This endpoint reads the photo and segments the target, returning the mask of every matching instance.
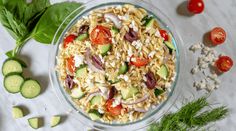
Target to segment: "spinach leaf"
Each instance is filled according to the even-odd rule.
[[[31,37],[35,39],[36,41],[47,44],[50,44],[58,28],[67,16],[76,9],[81,6],[81,3],[71,2],[61,2],[63,3],[58,3],[53,5],[49,7],[41,17],[34,29],[31,35]]]

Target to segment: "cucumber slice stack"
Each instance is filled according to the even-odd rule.
[[[8,58],[3,64],[2,69],[2,73],[4,77],[4,86],[6,90],[7,91],[14,94],[19,92],[21,93],[23,97],[31,99],[34,98],[40,94],[41,88],[39,84],[36,80],[28,79],[30,80],[25,80],[23,76],[22,77],[23,70],[26,66],[26,64],[22,61],[16,58]]]

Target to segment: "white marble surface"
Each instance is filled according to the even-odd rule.
[[[86,129],[81,123],[70,116],[67,116],[64,122],[58,126],[52,129],[49,126],[50,115],[59,114],[66,114],[66,108],[57,99],[52,88],[49,84],[48,71],[48,60],[47,60],[50,47],[47,45],[40,44],[31,39],[21,52],[22,59],[26,61],[29,67],[25,70],[25,75],[37,79],[42,84],[43,92],[40,96],[32,100],[25,99],[20,96],[20,94],[13,95],[6,92],[2,84],[3,79],[1,74],[0,77],[1,86],[0,91],[0,131],[28,131],[32,130],[28,125],[27,118],[37,116],[44,117],[45,126],[37,130],[39,131],[52,131],[50,130],[59,131],[81,131]],[[172,20],[183,39],[187,56],[185,61],[186,65],[186,72],[188,72],[195,63],[196,59],[196,55],[194,55],[187,50],[192,43],[202,41],[203,34],[215,26],[221,26],[227,31],[227,42],[222,46],[216,47],[217,51],[231,56],[236,63],[236,43],[235,39],[236,35],[236,0],[205,0],[205,10],[203,14],[198,15],[191,17],[182,15],[175,10],[182,4],[184,0],[147,0],[160,9]],[[225,131],[236,131],[236,93],[235,85],[236,72],[235,65],[231,71],[220,76],[222,83],[220,88],[212,93],[210,97],[210,101],[227,105],[230,109],[230,115],[225,119],[214,124],[216,130]],[[1,42],[0,47],[0,67],[6,57],[4,54],[7,50],[13,49],[15,41],[10,36],[0,24],[0,38]],[[182,94],[185,97],[191,96],[192,94],[196,97],[203,93],[195,91],[192,86],[193,77],[188,73],[186,73],[185,80],[182,85],[186,85]],[[27,116],[18,120],[14,120],[11,115],[11,107],[14,105],[23,105],[27,107],[30,112]],[[55,0],[52,2],[59,2],[64,0]],[[85,0],[81,2],[87,2]]]

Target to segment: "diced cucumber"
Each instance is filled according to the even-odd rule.
[[[81,89],[82,88],[73,88],[71,91],[71,97],[75,99],[79,99],[83,97],[85,94]]]
[[[97,120],[101,118],[102,116],[103,115],[99,113],[98,110],[94,109],[91,109],[91,111],[90,109],[88,113],[90,117],[92,120]]]
[[[85,76],[87,73],[87,65],[81,65],[76,71],[76,77],[80,78]]]
[[[168,76],[169,72],[167,66],[166,65],[162,65],[160,69],[158,70],[157,74],[162,78],[166,80]]]
[[[114,26],[112,26],[111,31],[115,34],[119,33],[119,29]]]
[[[19,107],[16,107],[16,106],[12,108],[12,115],[14,119],[21,118],[24,116],[23,110]]]
[[[121,91],[122,98],[125,99],[132,98],[133,96],[134,95],[138,93],[139,92],[137,88],[135,87],[129,87],[125,88],[122,88]]]
[[[61,117],[59,116],[54,116],[51,118],[50,125],[51,127],[55,127],[56,126],[60,123]]]
[[[22,84],[20,92],[21,92],[21,94],[23,97],[31,99],[36,97],[40,94],[41,88],[40,84],[35,80],[30,79],[28,80],[27,80]]]
[[[29,125],[34,129],[38,129],[39,127],[39,118],[35,117],[33,118],[29,118],[28,121]]]
[[[164,42],[167,47],[172,50],[175,50],[175,46],[170,42],[168,41],[166,41]]]
[[[20,75],[16,73],[10,73],[12,74],[8,74],[4,79],[4,86],[6,90],[10,93],[16,93],[20,92],[21,86],[24,82],[24,78]]]
[[[143,25],[147,27],[152,27],[154,22],[155,22],[155,20],[153,16],[147,16],[143,18],[142,22],[144,22],[144,24]]]
[[[80,34],[76,39],[76,40],[83,41],[89,37],[89,34],[87,33],[83,33],[85,34]]]
[[[154,93],[156,97],[160,95],[166,91],[159,89],[156,88],[154,91]]]
[[[106,44],[102,45],[98,45],[98,48],[102,56],[106,55],[109,50],[111,49],[111,44]]]
[[[121,81],[118,79],[113,80],[115,81],[109,80],[107,81],[111,84],[115,84]]]
[[[94,96],[91,100],[90,102],[92,106],[99,105],[101,104],[103,99],[101,95],[96,95],[98,96]]]
[[[123,74],[125,74],[128,70],[128,63],[125,62],[124,65],[121,66],[119,70],[118,75]]]
[[[20,62],[17,60],[13,58],[10,58],[8,59],[3,63],[2,70],[3,75],[6,76],[7,74],[14,73],[22,73],[23,71],[21,62]]]

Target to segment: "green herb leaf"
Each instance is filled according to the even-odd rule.
[[[10,58],[14,57],[13,54],[13,50],[11,50],[7,52],[4,54]]]
[[[202,111],[204,108],[209,107],[209,103],[207,102],[206,97],[203,97],[191,102],[190,102],[185,105],[175,113],[170,113],[164,116],[163,117],[160,121],[161,122],[152,123],[148,130],[149,131],[170,131],[175,130],[182,131],[193,130],[197,130],[210,123],[225,118],[229,111],[228,110],[225,106],[215,108],[211,109],[207,108],[209,110],[205,110],[203,113]]]
[[[51,43],[54,36],[58,28],[69,14],[82,5],[80,3],[72,2],[64,2],[62,3],[58,3],[53,5],[49,7],[41,17],[33,31],[31,35],[31,37],[35,39],[37,41],[42,43],[49,44]]]

